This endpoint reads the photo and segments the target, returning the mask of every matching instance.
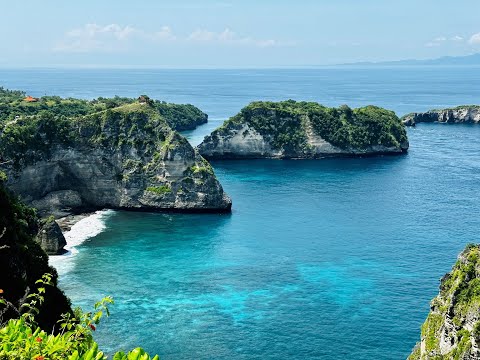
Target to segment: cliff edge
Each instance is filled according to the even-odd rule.
[[[472,105],[468,106],[461,106],[453,108],[438,110],[432,110],[422,113],[413,113],[405,115],[401,119],[406,126],[414,126],[418,123],[465,123],[476,124],[480,123],[480,106]]]
[[[53,215],[57,217],[104,208],[142,210],[163,210],[205,212],[229,212],[231,207],[231,201],[216,178],[211,166],[183,137],[172,129],[154,107],[145,103],[133,103],[79,117],[56,116],[50,112],[41,112],[37,115],[20,117],[12,121],[4,123],[0,130],[0,166],[8,175],[7,185],[29,205],[37,208],[42,216]]]
[[[444,359],[458,359],[467,360],[480,359],[480,245],[468,245],[464,251],[459,255],[458,259],[451,272],[442,277],[439,294],[432,300],[430,313],[421,328],[421,338],[408,359],[413,360]]]

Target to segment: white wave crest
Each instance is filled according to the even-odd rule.
[[[88,239],[97,235],[104,231],[106,227],[105,222],[106,218],[112,215],[115,211],[111,210],[100,210],[102,211],[97,211],[89,216],[80,220],[72,226],[70,230],[64,233],[67,244],[64,248],[67,253],[60,255],[53,255],[49,257],[50,265],[54,266],[60,275],[64,274],[70,271],[73,268],[72,257],[79,252],[76,248]]]

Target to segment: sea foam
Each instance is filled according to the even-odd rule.
[[[77,247],[87,240],[101,233],[106,229],[105,220],[115,212],[112,210],[100,210],[102,211],[97,211],[89,216],[82,219],[73,225],[70,230],[64,233],[67,244],[64,248],[66,253],[59,255],[53,255],[49,257],[49,263],[56,268],[59,274],[62,275],[70,271],[73,266],[72,259],[78,252]]]

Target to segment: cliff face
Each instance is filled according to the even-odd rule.
[[[247,106],[238,114],[227,121],[204,140],[198,147],[199,152],[206,158],[232,159],[239,158],[319,158],[333,156],[356,156],[382,154],[399,154],[408,150],[408,141],[404,127],[393,112],[372,106],[353,110],[345,106],[338,108],[328,108],[316,103],[297,102],[291,100],[277,103],[265,102],[256,102]]]
[[[9,176],[7,185],[26,202],[38,209],[41,215],[53,214],[58,217],[73,213],[104,208],[143,210],[214,211],[230,211],[232,201],[224,192],[211,167],[191,146],[186,139],[171,129],[155,110],[147,104],[131,104],[78,118],[60,118],[47,114],[20,119],[5,126],[0,135],[0,148],[7,163],[2,166]]]
[[[410,360],[419,359],[423,360],[430,359],[480,359],[480,245],[470,245],[459,255],[458,259],[451,272],[442,277],[439,295],[431,301],[431,310],[421,330],[421,342],[417,344],[409,358]]]
[[[480,123],[480,106],[461,106],[451,109],[433,110],[423,113],[414,113],[406,115],[402,118],[402,122],[407,126],[414,126],[418,123],[426,122],[451,123]]]
[[[19,310],[21,304],[25,301],[28,295],[36,290],[36,281],[41,278],[43,274],[48,273],[53,274],[54,288],[48,287],[45,295],[45,301],[40,307],[40,312],[36,319],[39,325],[46,330],[51,330],[56,323],[60,319],[60,315],[71,311],[68,299],[56,286],[57,276],[55,269],[48,266],[48,257],[33,238],[38,230],[38,219],[34,211],[20,203],[4,186],[4,175],[0,171],[0,287],[2,291],[1,296]],[[11,318],[15,318],[19,315],[14,308],[0,304],[0,324]]]

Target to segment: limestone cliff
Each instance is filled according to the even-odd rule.
[[[418,123],[426,122],[430,123],[434,122],[441,123],[472,123],[476,124],[480,123],[480,106],[458,106],[460,107],[440,110],[433,110],[423,113],[412,113],[406,115],[401,119],[406,126],[414,126]]]
[[[240,113],[231,118],[206,138],[197,148],[203,157],[215,159],[256,158],[319,158],[335,156],[360,156],[382,154],[401,154],[408,150],[408,141],[404,127],[394,112],[372,106],[352,110],[347,106],[336,108],[328,108],[316,103],[298,102],[289,100],[282,102],[255,102],[242,109]]]
[[[230,211],[231,201],[216,178],[210,164],[193,149],[186,139],[171,129],[155,108],[147,104],[134,103],[81,117],[69,118],[54,116],[48,112],[30,117],[23,117],[5,124],[0,132],[0,162],[8,177],[7,185],[26,202],[39,210],[41,215],[54,215],[58,217],[69,214],[104,208],[143,210],[173,210],[180,211],[219,212]]]
[[[480,245],[470,245],[459,255],[458,259],[451,272],[442,277],[439,294],[431,301],[431,310],[421,329],[421,341],[417,344],[409,358],[410,360],[445,359],[460,359],[467,360],[480,359]]]

